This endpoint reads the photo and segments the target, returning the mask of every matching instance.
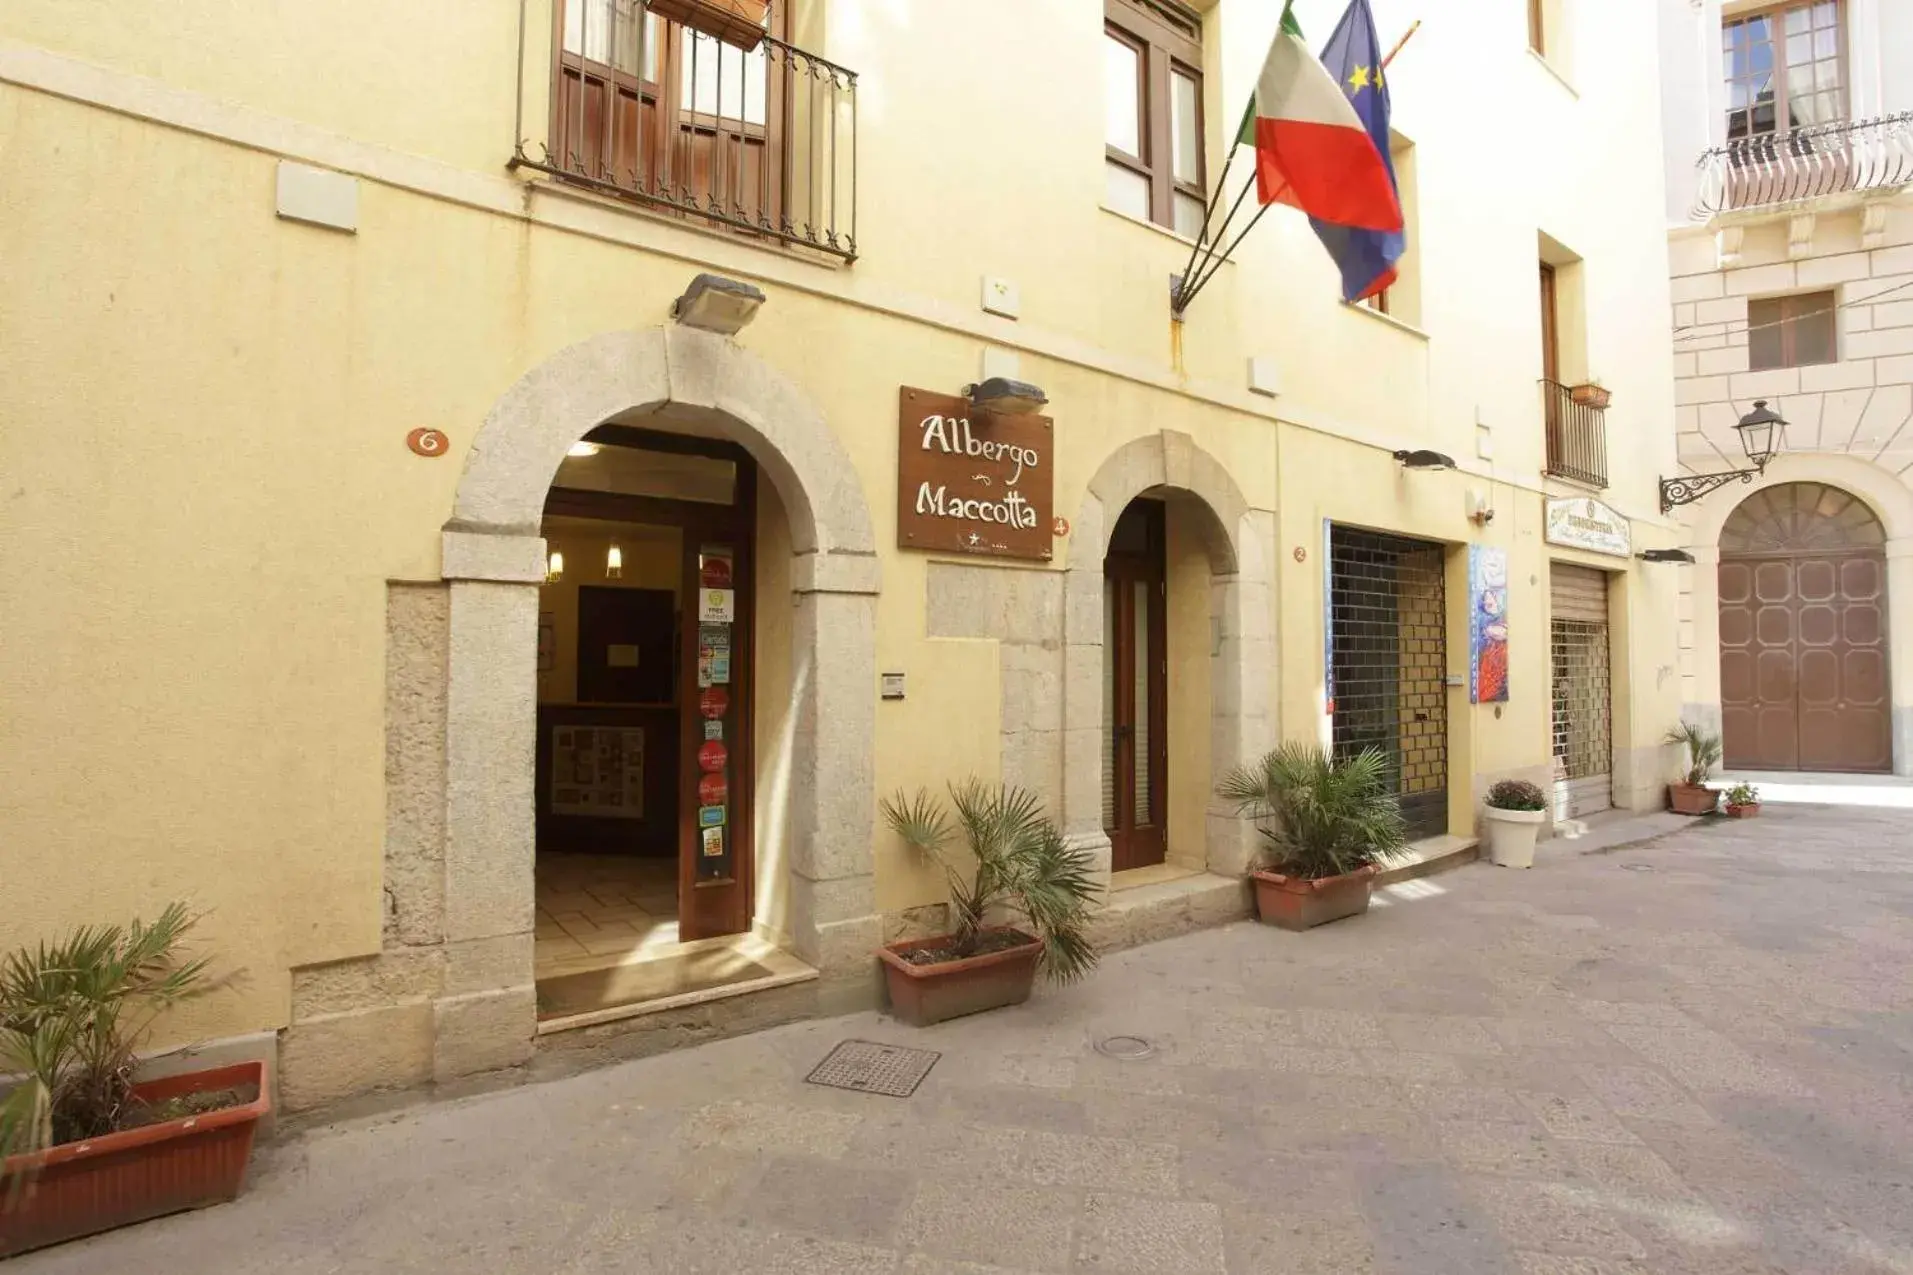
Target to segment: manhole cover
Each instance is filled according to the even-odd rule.
[[[1145,1038],[1128,1035],[1116,1035],[1096,1040],[1094,1047],[1097,1052],[1115,1059],[1128,1061],[1145,1059],[1154,1055],[1156,1051],[1154,1045]]]
[[[855,1040],[840,1042],[806,1077],[808,1083],[899,1097],[910,1097],[940,1057],[940,1052]]]

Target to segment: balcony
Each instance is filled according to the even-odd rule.
[[[1892,191],[1913,181],[1913,112],[1862,121],[1833,123],[1744,138],[1706,152],[1699,158],[1695,220],[1706,220],[1723,213],[1778,207],[1837,197]]]
[[[512,166],[706,226],[854,261],[857,255],[856,218],[857,75],[766,32],[750,51],[660,16],[641,0],[523,0],[518,122]],[[543,139],[536,136],[540,116],[546,117]]]
[[[1605,408],[1577,400],[1577,389],[1584,391],[1589,387],[1571,387],[1548,379],[1540,382],[1543,396],[1547,446],[1545,474],[1598,488],[1607,487],[1607,462],[1605,442]]]

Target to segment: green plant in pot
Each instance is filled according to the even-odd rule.
[[[59,941],[17,950],[0,961],[0,1077],[15,1078],[0,1097],[0,1256],[237,1196],[258,1122],[267,1110],[264,1065],[253,1062],[143,1082],[137,1080],[138,1050],[165,1011],[227,985],[231,978],[211,978],[206,958],[187,958],[181,949],[196,920],[175,903],[149,924],[80,927]]]
[[[1100,891],[1092,858],[1085,852],[1070,848],[1031,792],[1015,786],[989,785],[974,779],[950,786],[948,808],[925,790],[885,798],[881,807],[886,822],[903,840],[943,870],[948,891],[949,933],[889,944],[879,950],[894,1013],[920,1026],[1028,1000],[1038,971],[1059,984],[1081,979],[1093,969],[1099,957],[1087,936],[1090,908]]]
[[[1530,782],[1509,779],[1497,782],[1489,788],[1483,814],[1491,861],[1498,866],[1526,868],[1533,866],[1537,836],[1546,817],[1546,796],[1541,788]]]
[[[1711,814],[1717,809],[1720,793],[1706,784],[1722,760],[1723,752],[1721,738],[1695,723],[1683,721],[1679,726],[1670,730],[1665,737],[1665,742],[1682,748],[1684,770],[1680,779],[1669,786],[1670,808],[1677,813],[1697,816]]]
[[[1759,791],[1755,785],[1742,781],[1728,788],[1725,794],[1725,811],[1731,818],[1752,818],[1759,814],[1761,807]]]
[[[1217,794],[1257,820],[1264,843],[1263,868],[1253,873],[1260,919],[1283,928],[1300,930],[1367,911],[1375,876],[1387,865],[1405,857],[1406,825],[1397,799],[1389,790],[1387,757],[1375,748],[1338,760],[1319,747],[1290,742],[1271,751],[1253,765],[1234,769],[1219,786]]]

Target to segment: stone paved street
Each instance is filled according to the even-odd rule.
[[[917,1033],[873,1015],[801,1025],[588,1073],[307,1132],[265,1150],[242,1202],[18,1260],[8,1275],[134,1271],[316,1275],[322,1272],[832,1272],[989,1275],[1026,1271],[1741,1275],[1913,1271],[1913,838],[1900,811],[1771,807],[1757,822],[1689,828],[1650,844],[1591,854],[1557,842],[1527,874],[1480,865],[1402,887],[1367,917],[1301,936],[1241,924],[1113,956],[1092,983],[1010,1010]],[[901,1100],[807,1086],[802,1078],[835,1041],[861,1037],[935,1048],[944,1056],[912,1099]],[[1147,1037],[1159,1052],[1142,1062],[1102,1057],[1091,1042],[1117,1033]]]

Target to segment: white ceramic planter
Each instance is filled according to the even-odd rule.
[[[1520,811],[1483,807],[1491,861],[1499,866],[1528,868],[1533,865],[1537,836],[1546,815],[1546,811]]]

